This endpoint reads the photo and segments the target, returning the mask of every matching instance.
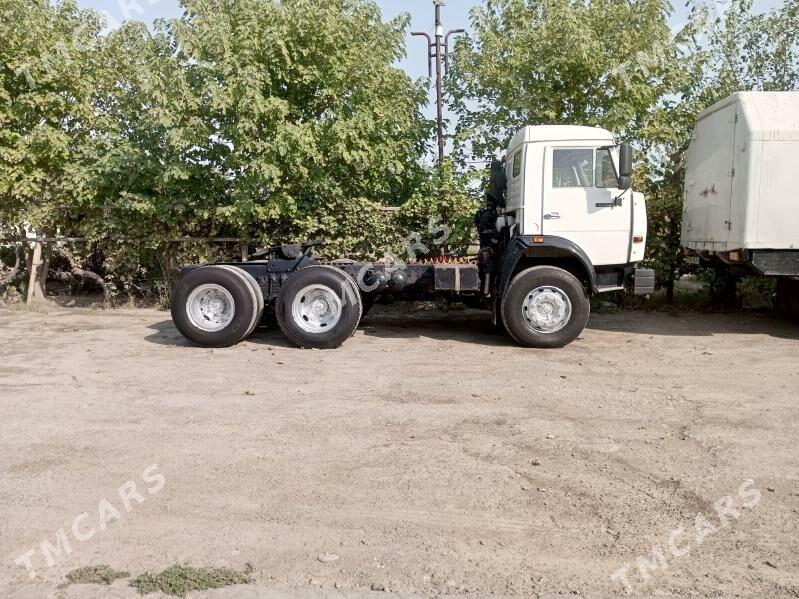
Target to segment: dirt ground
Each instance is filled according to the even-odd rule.
[[[179,564],[253,569],[255,587],[196,594],[191,597],[271,597],[267,589],[295,589],[279,597],[368,596],[370,588],[418,595],[624,597],[627,590],[617,571],[625,574],[632,596],[699,597],[799,597],[799,327],[761,315],[680,315],[634,312],[593,316],[582,338],[563,350],[522,350],[494,332],[485,314],[475,312],[375,313],[342,349],[326,352],[291,349],[276,330],[263,330],[233,349],[211,350],[190,346],[173,328],[168,313],[151,310],[48,309],[0,309],[0,597],[135,597],[125,580],[108,587],[62,586],[66,572],[81,566],[106,564],[135,574]],[[71,546],[57,555],[41,547],[58,543],[60,533]],[[31,579],[18,559],[26,553],[37,576]]]

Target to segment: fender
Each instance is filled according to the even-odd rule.
[[[502,275],[499,290],[499,297],[503,296],[509,285],[511,278],[519,261],[526,256],[535,257],[535,250],[544,249],[543,257],[547,256],[546,249],[555,250],[554,257],[568,257],[577,259],[585,269],[588,274],[591,293],[598,293],[595,269],[589,258],[581,248],[570,240],[557,236],[533,236],[523,235],[515,238],[512,243],[506,250],[502,259]],[[534,242],[534,237],[537,241],[542,238],[543,242]]]

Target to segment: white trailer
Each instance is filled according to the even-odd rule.
[[[687,154],[682,236],[682,245],[694,261],[725,267],[739,274],[757,274],[780,278],[778,289],[782,305],[792,311],[799,311],[799,178],[799,92],[739,92],[700,112]]]

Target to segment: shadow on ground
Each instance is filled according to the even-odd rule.
[[[633,309],[611,314],[592,314],[587,327],[588,330],[659,336],[691,336],[698,337],[729,334],[767,335],[776,338],[799,339],[799,325],[764,313],[743,313],[721,314],[646,312]],[[363,319],[358,329],[368,337],[409,339],[428,338],[438,340],[494,346],[514,346],[514,341],[500,332],[492,323],[489,312],[476,310],[450,311],[434,310],[404,313],[395,308],[384,310],[376,308],[374,312]],[[171,320],[165,320],[148,326],[153,332],[144,339],[148,342],[161,345],[190,347],[195,346],[178,332]],[[253,343],[288,348],[293,347],[275,325],[259,328],[248,340]]]
[[[378,311],[366,317],[359,327],[366,336],[384,338],[401,338],[414,339],[423,337],[437,340],[470,343],[492,346],[510,346],[516,344],[492,324],[490,312],[477,310],[445,311],[432,310],[405,314],[395,309],[390,311]]]
[[[175,326],[172,320],[164,320],[150,325],[146,327],[154,332],[145,337],[145,341],[159,345],[183,347],[201,347],[182,336]],[[255,331],[248,341],[255,343],[272,346],[290,348],[295,347],[288,342],[282,334],[279,329],[262,327]]]
[[[787,320],[768,313],[739,312],[722,314],[691,312],[676,313],[662,312],[649,312],[637,310],[624,310],[614,314],[592,314],[587,327],[589,330],[662,336],[694,336],[698,337],[729,334],[767,335],[776,338],[799,339],[799,326]]]

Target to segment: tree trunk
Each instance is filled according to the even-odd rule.
[[[666,297],[667,303],[672,304],[674,300],[675,280],[675,268],[673,262],[670,266],[669,275],[666,286]]]
[[[46,286],[49,273],[49,267],[51,255],[51,250],[50,246],[45,244],[42,249],[42,258],[36,282],[36,291],[41,300],[46,298]]]
[[[43,243],[37,240],[33,245],[33,250],[31,256],[29,275],[29,281],[27,291],[27,303],[32,303],[36,301],[40,301],[44,299],[44,289],[42,283],[41,271],[44,265],[43,251]],[[46,273],[44,277],[46,280]]]
[[[725,311],[739,309],[741,306],[741,298],[736,287],[740,278],[724,269],[720,268],[716,269],[715,278],[710,288],[711,294],[711,306],[715,309],[719,309]]]

